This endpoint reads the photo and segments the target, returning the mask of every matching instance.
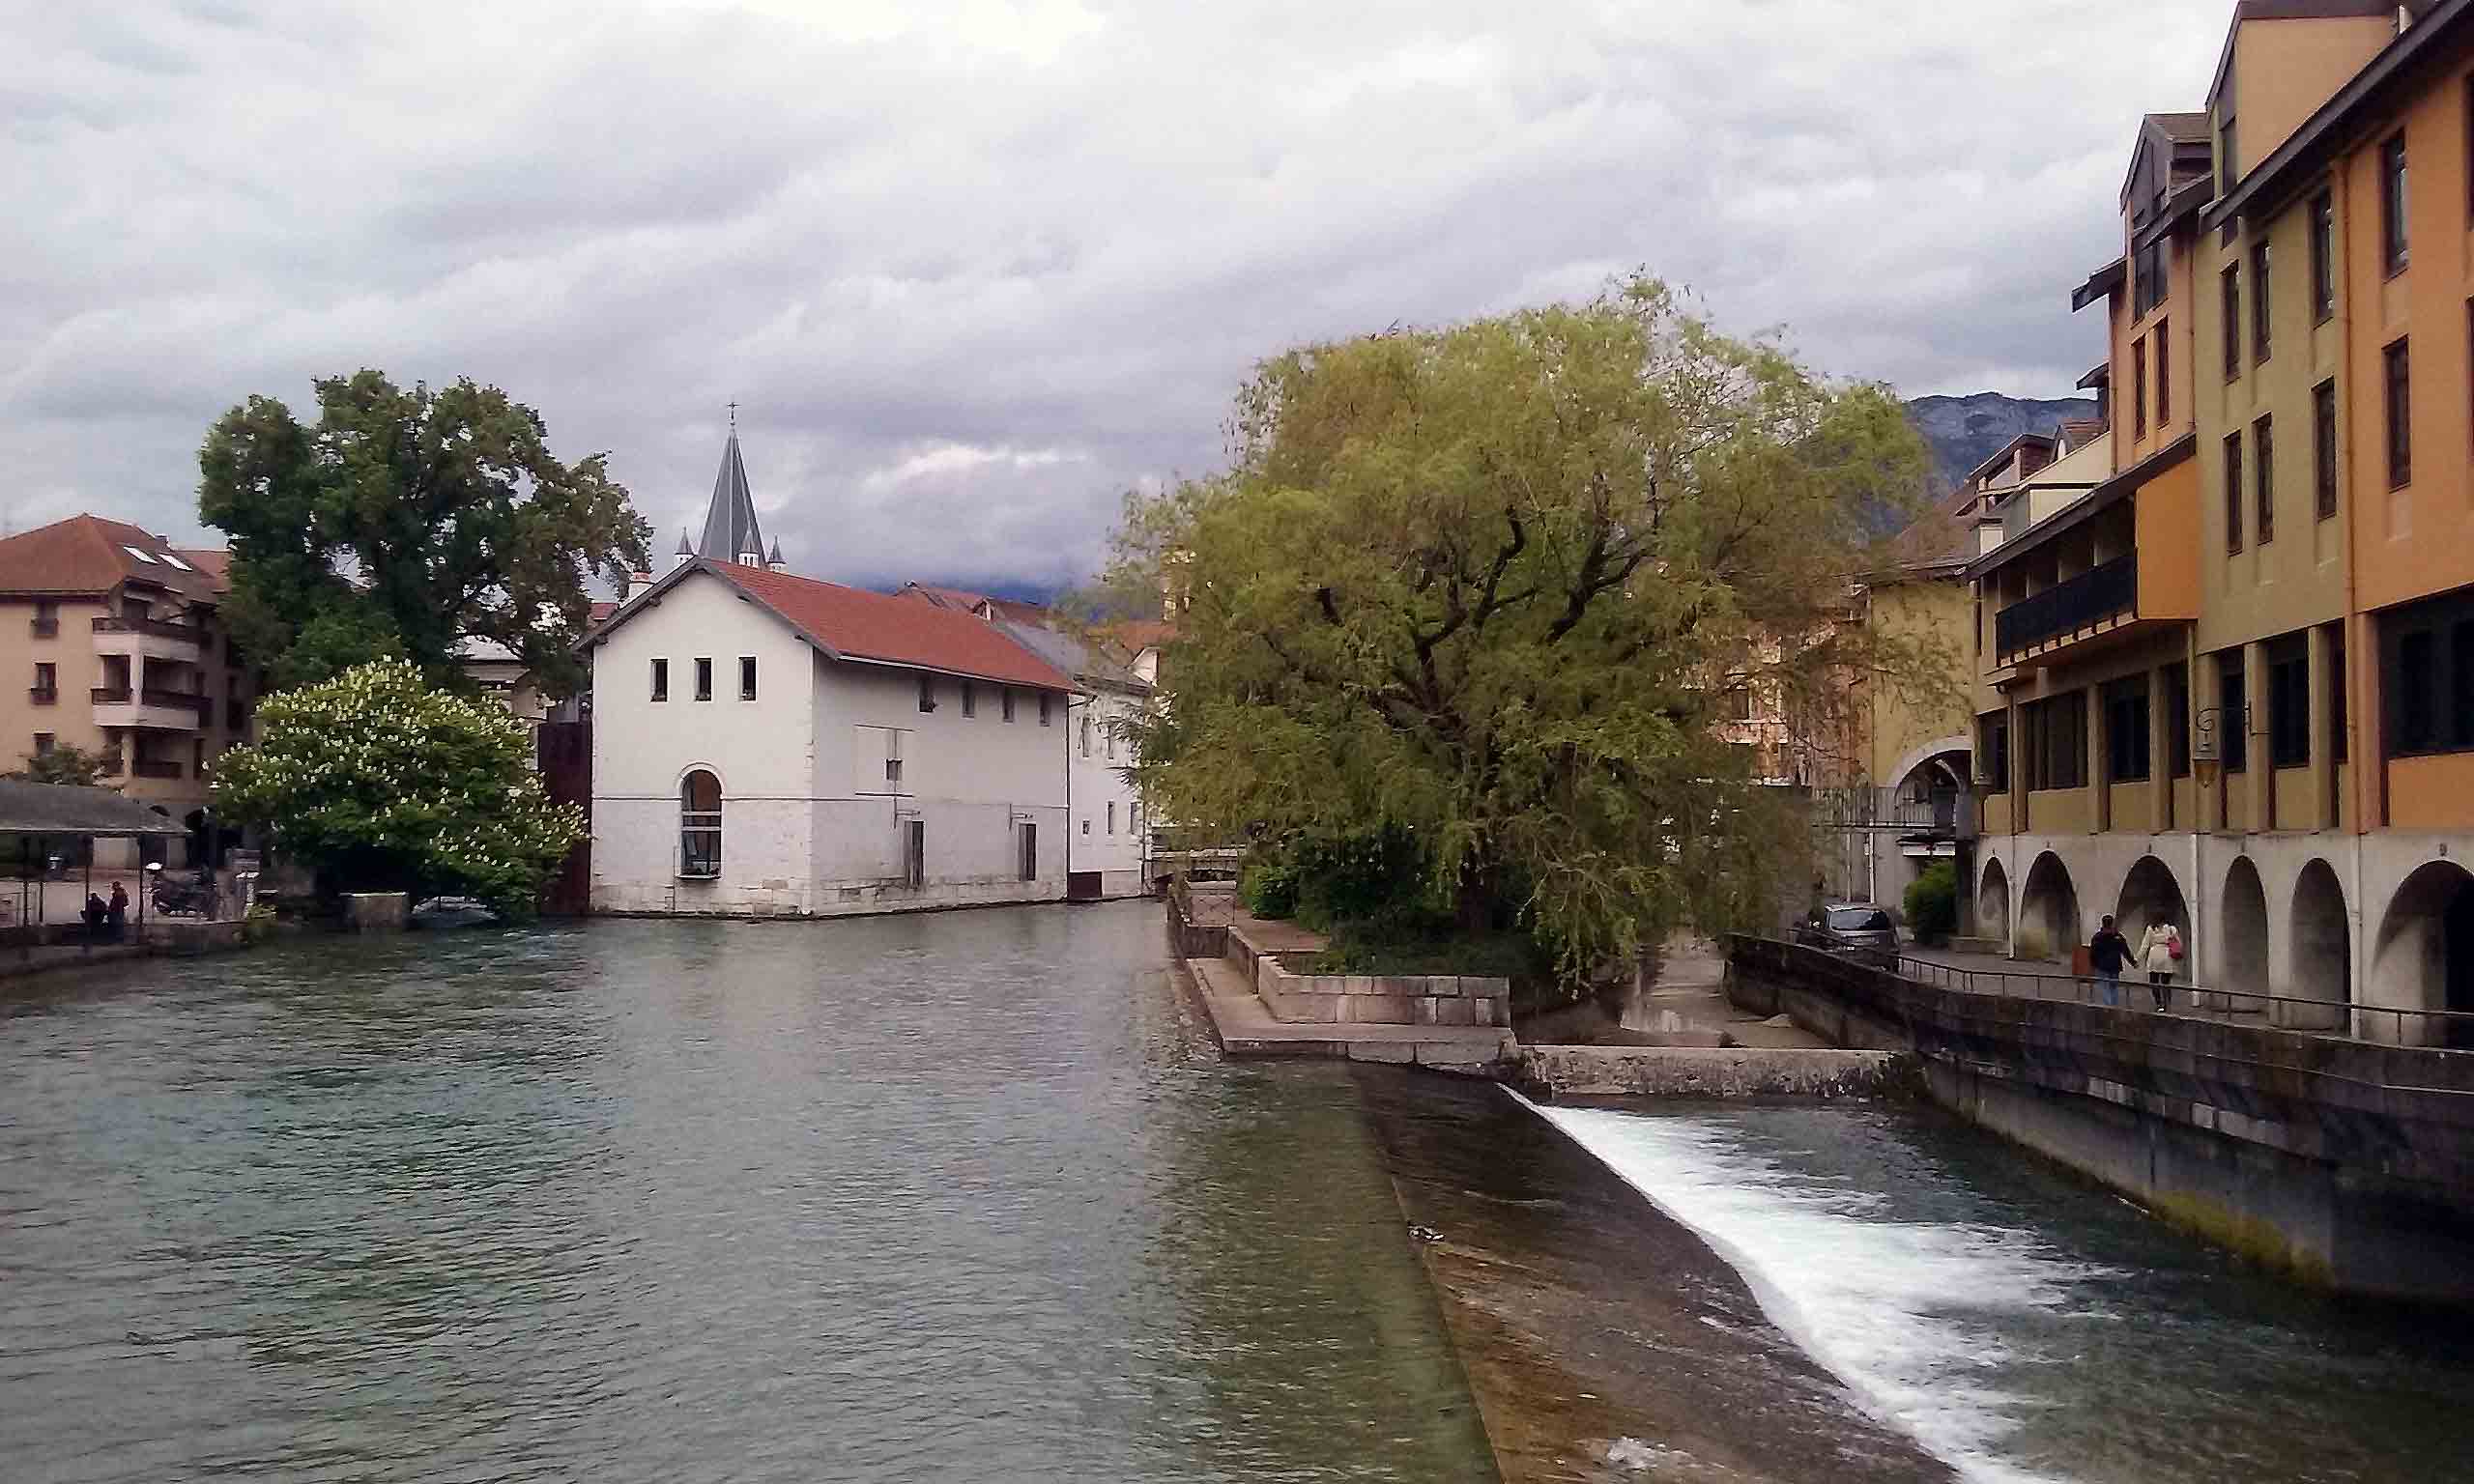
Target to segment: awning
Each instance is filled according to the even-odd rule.
[[[0,778],[0,836],[132,837],[181,838],[189,833],[183,825],[140,802],[101,787],[50,785]]]

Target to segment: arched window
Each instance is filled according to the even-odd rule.
[[[713,878],[719,875],[722,851],[722,791],[717,776],[702,769],[689,772],[680,785],[680,849],[678,873],[683,877]]]

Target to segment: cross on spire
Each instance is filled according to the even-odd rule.
[[[735,413],[738,405],[734,399],[727,403],[730,426],[734,431],[735,427]]]

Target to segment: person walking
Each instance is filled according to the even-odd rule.
[[[2091,966],[2099,978],[2102,1002],[2109,1007],[2117,1007],[2120,1002],[2120,976],[2131,956],[2131,948],[2126,938],[2116,930],[2114,916],[2106,915],[2102,918],[2100,929],[2089,941]]]
[[[123,884],[115,880],[107,906],[107,920],[110,939],[116,943],[125,939],[129,901],[129,898]]]
[[[2146,972],[2157,1011],[2169,1009],[2171,985],[2184,953],[2178,928],[2169,920],[2149,925],[2143,933],[2138,952],[2138,958]]]

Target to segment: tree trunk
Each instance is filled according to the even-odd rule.
[[[1462,932],[1472,934],[1483,933],[1492,927],[1495,903],[1493,887],[1495,873],[1490,863],[1473,855],[1464,859],[1461,865],[1457,886],[1455,908],[1455,926]]]

